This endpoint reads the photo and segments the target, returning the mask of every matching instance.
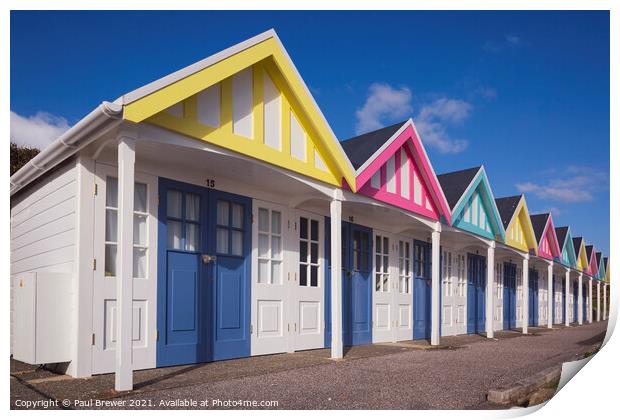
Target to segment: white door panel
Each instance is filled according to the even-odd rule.
[[[324,348],[324,274],[325,268],[324,245],[324,217],[307,212],[296,210],[294,214],[294,237],[290,249],[295,249],[296,265],[290,291],[292,306],[290,317],[292,325],[293,339],[290,345],[292,350],[300,350]]]
[[[258,355],[284,352],[288,351],[288,281],[290,277],[285,248],[290,236],[287,210],[283,206],[253,200],[252,248],[252,296],[251,323],[253,327],[251,349],[251,355]]]
[[[115,366],[116,326],[116,263],[117,195],[117,168],[109,165],[96,164],[95,175],[97,190],[95,197],[94,232],[94,253],[96,261],[93,288],[93,374],[114,372]],[[133,369],[155,368],[156,364],[156,323],[157,263],[157,178],[137,172],[135,178],[137,199],[134,205],[134,266],[132,326],[133,350]]]
[[[442,303],[441,336],[448,336],[465,334],[467,329],[466,320],[467,290],[467,286],[466,257],[464,253],[459,253],[449,248],[442,247],[442,285],[441,293]]]

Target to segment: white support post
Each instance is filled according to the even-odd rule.
[[[582,273],[579,273],[578,282],[578,324],[581,325],[583,324],[583,304],[584,306],[583,297],[583,282]]]
[[[78,156],[76,164],[77,194],[77,204],[75,216],[76,235],[75,252],[76,275],[74,279],[74,311],[75,329],[72,336],[75,341],[72,345],[73,356],[67,372],[69,375],[80,378],[92,376],[92,336],[93,330],[92,317],[93,313],[92,306],[92,299],[94,272],[92,262],[94,258],[93,249],[94,238],[93,234],[94,194],[94,187],[95,179],[94,172],[95,164],[93,159],[83,153]]]
[[[342,266],[341,256],[342,250],[341,224],[342,212],[342,202],[337,190],[330,204],[330,218],[331,237],[330,241],[331,247],[331,333],[331,357],[334,359],[341,359],[343,355],[342,324]]]
[[[529,255],[526,255],[523,260],[522,287],[522,334],[528,334],[529,312]]]
[[[607,305],[607,301],[606,296],[607,298],[607,291],[606,293],[607,288],[607,284],[605,282],[601,282],[603,283],[603,310],[602,317],[603,315],[603,320],[606,320]]]
[[[439,345],[440,341],[440,289],[440,240],[441,226],[438,221],[431,235],[432,239],[431,272],[431,345]]]
[[[494,338],[493,311],[495,306],[494,301],[495,270],[495,262],[494,258],[495,254],[495,241],[492,241],[487,249],[487,271],[486,294],[486,334],[487,338]]]
[[[118,141],[118,224],[117,266],[116,338],[115,391],[122,391],[133,390],[132,347],[133,265],[133,225],[134,189],[135,139],[122,134]]]
[[[569,319],[570,321],[571,314],[569,308],[569,301],[572,299],[570,287],[570,274],[571,270],[570,269],[566,269],[565,280],[565,326],[569,327],[570,323]]]
[[[601,319],[601,300],[600,287],[600,283],[601,282],[597,281],[597,321],[598,323]]]
[[[553,287],[553,262],[549,262],[548,269],[548,274],[547,297],[547,326],[550,330],[553,326],[553,298],[554,294]]]
[[[593,282],[592,278],[589,278],[589,295],[588,316],[588,322],[591,323],[593,322]]]

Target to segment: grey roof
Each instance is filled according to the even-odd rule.
[[[559,227],[555,228],[556,234],[558,241],[559,245],[563,250],[563,247],[565,243],[569,228],[568,226],[563,226],[565,227]]]
[[[608,268],[608,257],[603,257],[603,261],[606,272]]]
[[[600,265],[602,254],[601,252],[598,252],[594,255],[596,255],[597,265],[597,266],[601,266]]]
[[[588,264],[590,263],[593,249],[594,248],[593,245],[585,245],[586,253]]]
[[[532,221],[532,226],[536,236],[537,243],[540,243],[546,224],[550,214],[548,213],[544,213],[542,214],[538,214],[530,215],[531,223]]]
[[[471,168],[437,175],[437,177],[451,210],[453,210],[455,206],[470,184],[473,179],[481,168],[481,166]]]
[[[343,149],[347,155],[355,170],[359,169],[375,152],[403,126],[408,121],[404,121],[399,123],[395,124],[345,140],[340,143]]]
[[[520,200],[522,196],[521,194],[516,196],[504,197],[495,199],[496,204],[501,220],[506,230],[512,218]]]
[[[577,258],[578,256],[580,251],[580,247],[583,240],[583,238],[581,237],[573,237],[573,244],[576,256]]]

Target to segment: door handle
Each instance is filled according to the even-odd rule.
[[[211,255],[203,254],[201,257],[202,261],[204,264],[208,264],[212,262],[216,261],[217,257],[215,255]]]

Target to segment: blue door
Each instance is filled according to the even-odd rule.
[[[516,328],[516,265],[511,263],[504,263],[504,282],[503,305],[503,328],[506,330]]]
[[[343,333],[343,345],[348,346],[372,343],[372,320],[371,316],[372,300],[371,278],[372,270],[372,229],[342,221],[341,241],[342,245],[341,256],[343,289],[342,293],[343,323],[342,327]],[[327,261],[325,276],[325,347],[331,347],[331,233],[330,218],[326,218],[326,235],[325,245]]]
[[[577,322],[578,320],[578,282],[573,282],[573,322]]]
[[[587,307],[586,303],[587,299],[587,294],[586,287],[582,287],[582,301],[583,305],[582,306],[583,318],[581,319],[586,320],[588,319],[586,314],[587,312]]]
[[[416,240],[414,243],[414,275],[413,279],[414,283],[413,290],[413,339],[430,338],[431,332],[431,266],[430,257],[431,247],[429,243]]]
[[[530,268],[529,271],[529,325],[534,326],[538,325],[538,284],[539,280],[538,275],[538,271]]]
[[[562,318],[563,316],[562,322],[566,322],[566,315],[567,317],[566,308],[566,302],[568,302],[568,298],[565,281],[562,281],[562,295],[564,299],[563,301],[562,308]]]
[[[195,363],[250,355],[249,327],[250,289],[250,217],[251,201],[243,197],[235,196],[196,186],[160,178],[159,183],[158,270],[158,295],[157,318],[158,330],[157,353],[157,366],[165,366]],[[228,219],[224,218],[222,202],[226,199],[229,207]],[[225,240],[228,245],[227,251],[223,253]]]
[[[468,254],[468,276],[467,299],[467,334],[480,333],[486,331],[485,322],[486,311],[485,306],[486,272],[486,258],[482,256],[473,254]]]
[[[214,190],[210,190],[209,223],[211,228],[208,237],[209,253],[216,258],[210,280],[212,284],[211,305],[213,309],[212,323],[213,339],[213,360],[220,360],[250,356],[250,310],[251,306],[250,295],[251,286],[250,279],[251,268],[250,264],[251,246],[251,199]]]

